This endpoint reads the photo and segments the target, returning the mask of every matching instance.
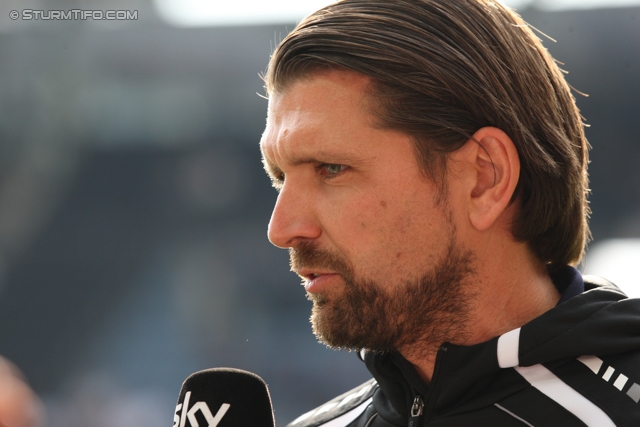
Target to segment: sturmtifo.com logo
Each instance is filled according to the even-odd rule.
[[[66,21],[71,20],[138,20],[138,10],[85,10],[81,9],[61,10],[42,10],[24,9],[20,12],[14,9],[9,13],[9,17],[13,20],[21,19],[24,20],[62,20]]]
[[[227,412],[231,405],[226,403],[223,403],[217,412],[215,416],[213,416],[206,402],[200,401],[196,402],[190,409],[189,404],[191,393],[190,391],[185,394],[184,402],[177,405],[175,410],[173,427],[200,427],[196,415],[199,410],[206,420],[208,424],[201,427],[216,427],[225,415]]]

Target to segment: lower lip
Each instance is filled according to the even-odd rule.
[[[316,277],[311,280],[307,279],[304,284],[305,290],[311,293],[317,293],[321,292],[336,282],[336,280],[341,276],[338,274],[323,274]]]

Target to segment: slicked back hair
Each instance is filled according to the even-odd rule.
[[[480,128],[493,125],[508,134],[516,146],[522,164],[519,181],[512,200],[520,206],[510,229],[516,241],[527,242],[533,253],[553,271],[563,265],[580,262],[588,236],[588,145],[584,133],[582,119],[562,72],[529,26],[512,10],[495,1],[485,0],[343,0],[319,10],[306,18],[279,44],[271,58],[265,79],[267,94],[282,93],[293,83],[325,70],[338,69],[354,71],[369,77],[373,116],[381,128],[403,132],[413,138],[417,159],[424,173],[444,187],[447,154],[461,147]]]

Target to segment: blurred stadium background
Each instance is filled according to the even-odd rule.
[[[44,402],[49,427],[153,427],[170,425],[181,381],[194,370],[229,365],[258,373],[269,383],[279,427],[318,404],[368,379],[367,370],[354,354],[330,351],[315,342],[308,323],[309,305],[296,277],[288,271],[288,255],[267,242],[266,228],[276,194],[262,170],[258,146],[267,107],[260,78],[273,48],[305,13],[289,6],[285,14],[243,6],[247,19],[233,11],[220,12],[228,2],[212,1],[206,5],[168,0],[99,1],[55,0],[0,2],[0,354],[15,362]],[[593,243],[583,269],[615,278],[626,292],[640,296],[640,281],[629,273],[640,263],[640,6],[631,1],[579,2],[512,1],[527,21],[557,41],[544,43],[563,65],[572,86],[590,97],[575,96],[589,126],[586,133],[593,147],[590,171]],[[10,10],[137,10],[137,21],[56,21],[9,19]],[[307,12],[317,6],[308,1]]]

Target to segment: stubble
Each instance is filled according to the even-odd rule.
[[[308,241],[290,249],[290,254],[292,269],[309,268],[328,269],[341,275],[344,283],[341,291],[317,294],[307,293],[307,298],[313,302],[311,321],[313,332],[320,341],[332,348],[355,350],[365,349],[378,352],[385,352],[394,350],[420,357],[443,342],[461,342],[467,337],[469,313],[474,295],[471,281],[475,271],[473,265],[474,256],[470,250],[465,250],[456,240],[455,230],[452,229],[447,246],[435,264],[427,267],[417,275],[417,279],[405,279],[399,283],[385,283],[357,277],[353,267],[345,257],[340,254],[320,249],[315,243]]]

